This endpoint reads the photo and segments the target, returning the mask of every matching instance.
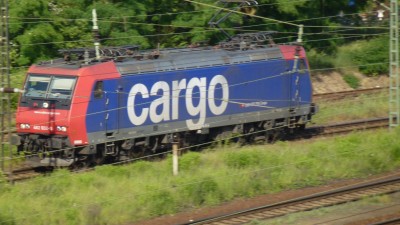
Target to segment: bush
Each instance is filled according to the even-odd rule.
[[[243,151],[238,151],[240,152],[231,152],[227,153],[224,159],[225,163],[230,167],[237,168],[245,168],[253,166],[259,165],[261,159],[258,152],[256,151],[247,152]]]
[[[201,154],[196,152],[190,152],[188,153],[183,155],[179,160],[179,168],[182,170],[193,170],[197,168],[200,164],[201,160]]]
[[[188,199],[191,199],[193,203],[194,204],[199,206],[204,204],[208,202],[217,202],[214,198],[219,194],[219,190],[217,182],[212,178],[210,177],[206,177],[203,179],[201,179],[201,182],[197,183],[198,182],[192,183],[184,187],[184,189],[188,197]]]
[[[307,54],[307,56],[310,66],[313,70],[315,69],[319,69],[334,68],[333,58],[324,53],[319,53],[313,50],[310,50]]]
[[[345,74],[343,77],[344,80],[351,88],[356,89],[360,86],[360,81],[355,75],[351,74]]]
[[[342,67],[354,64],[358,65],[359,71],[368,76],[376,76],[382,74],[387,74],[389,66],[387,62],[389,61],[388,45],[389,41],[387,35],[382,37],[374,38],[374,39],[358,41],[346,46],[341,47],[338,54],[336,67]]]
[[[145,196],[142,196],[149,202],[151,202],[151,215],[157,216],[161,215],[170,214],[175,212],[176,202],[174,199],[173,194],[168,190],[154,190]]]

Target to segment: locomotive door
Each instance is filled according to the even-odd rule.
[[[299,63],[298,59],[295,59],[292,66],[293,66],[289,74],[289,109],[288,128],[295,128],[296,126],[297,120],[296,115],[300,109],[301,104],[300,89],[300,74],[298,68],[298,63]]]
[[[115,80],[111,80],[104,83],[105,97],[105,126],[106,136],[109,137],[114,137],[115,134],[118,133],[119,125],[118,127],[119,122],[118,119],[119,103],[118,105],[119,96],[118,92],[117,83]]]
[[[306,63],[304,59],[299,59],[298,62],[298,64],[295,71],[294,72],[292,78],[293,94],[294,94],[292,97],[294,101],[293,107],[297,108],[296,109],[296,110],[300,110],[301,107],[304,100],[300,97],[305,93],[301,93],[302,87],[302,80],[304,80],[304,77],[301,76],[307,76],[306,71]]]
[[[106,137],[113,137],[117,133],[119,128],[118,123],[119,125],[118,118],[118,92],[117,88],[116,81],[108,80],[110,81],[97,81],[95,87],[95,92],[94,94],[97,101],[99,112],[98,112],[103,118],[103,127]]]
[[[291,71],[290,78],[290,107],[289,111],[290,115],[289,128],[294,128],[296,123],[298,122],[298,117],[296,120],[296,115],[300,110],[301,112],[302,103],[301,94],[301,84],[302,76],[306,75],[305,71],[305,67],[306,67],[304,59],[295,59],[292,72]]]

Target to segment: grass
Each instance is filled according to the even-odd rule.
[[[111,166],[97,167],[95,171],[83,174],[73,174],[65,170],[60,170],[47,177],[38,178],[12,187],[3,182],[0,195],[0,216],[5,224],[118,224],[139,221],[145,219],[201,207],[215,205],[240,197],[249,197],[291,189],[322,184],[333,180],[367,176],[392,170],[400,167],[400,141],[398,137],[400,130],[394,132],[378,131],[352,134],[348,136],[318,141],[303,145],[281,142],[275,145],[259,146],[252,146],[236,149],[226,147],[218,151],[211,149],[204,153],[190,152],[179,158],[182,165],[179,176],[172,176],[171,158],[160,162],[137,162],[131,165],[115,167]]]
[[[382,91],[381,93],[372,95],[362,95],[356,98],[347,99],[340,101],[334,101],[328,102],[326,101],[318,103],[319,110],[317,114],[313,117],[313,122],[317,124],[323,124],[342,121],[351,120],[363,119],[377,117],[388,117],[388,95],[387,91]]]

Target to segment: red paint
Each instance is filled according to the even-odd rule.
[[[305,58],[306,56],[305,52],[303,47],[299,46],[287,45],[281,45],[283,46],[279,46],[279,47],[281,50],[283,57],[287,60],[293,60],[296,52],[296,48],[299,47],[300,49],[300,58]]]
[[[16,120],[17,124],[17,132],[24,133],[53,134],[68,135],[72,146],[88,144],[86,125],[85,121],[88,104],[94,84],[98,80],[102,80],[118,78],[121,77],[114,63],[115,62],[107,62],[73,69],[62,68],[58,68],[51,64],[42,66],[33,65],[27,73],[47,75],[54,75],[77,76],[78,78],[71,104],[70,110],[47,109],[20,107],[17,110]],[[67,132],[61,132],[56,130],[57,126],[67,126]],[[20,129],[20,123],[30,124],[30,129]],[[80,143],[75,145],[74,143]]]

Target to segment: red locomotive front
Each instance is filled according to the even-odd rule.
[[[82,66],[78,65],[60,65],[48,63],[49,64],[35,65],[30,68],[27,75],[24,86],[24,93],[21,95],[16,115],[16,122],[17,134],[12,137],[12,144],[17,145],[19,152],[25,152],[33,166],[42,166],[47,165],[68,166],[77,160],[74,148],[88,144],[85,119],[88,103],[92,94],[92,90],[95,80],[119,75],[114,68],[113,63],[103,63],[95,65]]]

